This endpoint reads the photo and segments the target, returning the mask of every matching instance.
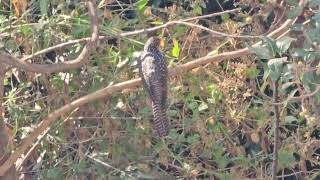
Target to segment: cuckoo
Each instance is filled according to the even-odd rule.
[[[151,100],[154,120],[153,118],[154,127],[159,137],[163,137],[168,135],[169,131],[169,124],[168,119],[166,113],[166,104],[168,87],[167,86],[167,80],[168,72],[166,64],[166,58],[163,52],[160,51],[159,47],[161,42],[160,38],[154,37],[150,37],[147,41],[144,47],[144,51],[141,56],[139,63],[139,70],[140,76],[142,80],[144,88],[147,92]]]

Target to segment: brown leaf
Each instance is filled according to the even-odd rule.
[[[27,4],[27,0],[13,0],[12,3],[14,7],[16,12],[16,16],[19,17],[26,11],[28,3]]]
[[[252,133],[250,136],[252,141],[255,143],[259,143],[260,139],[259,134],[257,133]]]
[[[104,12],[104,18],[110,19],[114,17],[113,16],[111,12],[109,11],[111,10],[105,9]]]

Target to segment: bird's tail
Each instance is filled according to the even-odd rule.
[[[162,107],[160,103],[152,103],[152,106],[154,118],[153,123],[154,121],[154,126],[159,137],[163,137],[168,135],[169,133],[169,123],[167,118],[166,111],[164,107]]]

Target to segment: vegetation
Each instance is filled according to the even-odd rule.
[[[97,0],[80,1],[42,0],[1,0],[0,5],[0,78],[0,179],[79,179],[278,179],[320,179],[320,45],[320,24],[319,0],[272,0],[268,1],[242,0],[238,1],[228,0]],[[168,60],[168,66],[170,70],[168,107],[167,114],[170,120],[171,130],[169,136],[161,139],[155,136],[152,125],[152,110],[146,92],[142,90],[138,76],[137,61],[146,39],[151,36],[162,37],[165,41],[164,51]]]

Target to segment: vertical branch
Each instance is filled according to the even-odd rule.
[[[275,122],[274,125],[274,145],[273,156],[272,173],[272,180],[276,180],[277,176],[278,156],[279,144],[279,132],[280,120],[279,105],[277,104],[278,102],[278,89],[279,83],[278,85],[279,79],[276,80],[274,82],[273,97]]]

